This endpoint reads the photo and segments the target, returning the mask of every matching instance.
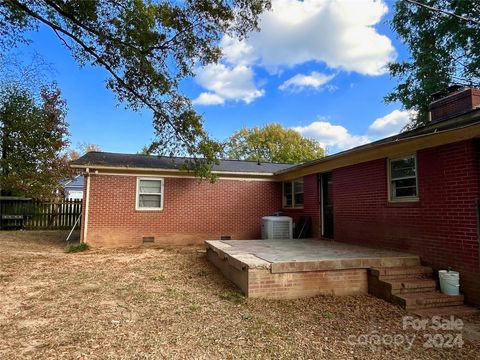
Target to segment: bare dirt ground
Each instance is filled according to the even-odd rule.
[[[480,340],[463,332],[464,345],[458,344],[459,331],[403,330],[402,318],[407,315],[403,310],[368,295],[344,297],[325,296],[291,301],[273,301],[246,299],[208,262],[198,248],[166,249],[155,248],[91,251],[65,254],[64,234],[52,232],[0,232],[0,358],[73,359],[258,359],[270,358],[301,359],[396,359],[478,359],[480,355]],[[480,323],[478,316],[466,320],[469,331]],[[428,336],[436,335],[435,348],[428,348]],[[409,350],[405,338],[413,339],[413,345]],[[447,344],[451,336],[458,341]]]

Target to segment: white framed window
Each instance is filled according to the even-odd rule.
[[[136,210],[163,210],[164,188],[164,182],[163,178],[137,178],[136,205]]]
[[[414,201],[418,200],[417,162],[414,154],[400,158],[392,159],[389,160],[389,199],[392,201]]]
[[[303,178],[297,179],[292,181],[284,182],[283,185],[283,208],[299,208],[303,207],[304,201],[304,193]]]

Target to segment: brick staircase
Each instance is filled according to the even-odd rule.
[[[453,296],[446,295],[437,290],[437,282],[433,277],[433,272],[431,268],[423,266],[407,266],[401,267],[370,268],[369,272],[369,293],[390,302],[394,303],[411,312],[421,316],[430,317],[435,315],[442,316],[451,316],[449,315],[462,316],[469,315],[480,311],[475,308],[464,305],[464,299],[463,295]]]

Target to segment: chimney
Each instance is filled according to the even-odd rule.
[[[455,85],[449,87],[446,95],[443,93],[438,93],[433,95],[434,100],[430,103],[429,110],[431,123],[434,123],[447,120],[473,110],[480,107],[480,89],[472,88]]]

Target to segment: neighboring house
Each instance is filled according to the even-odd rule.
[[[228,236],[235,240],[260,238],[260,218],[281,210],[298,222],[300,216],[311,216],[313,236],[344,242],[401,250],[419,255],[424,263],[436,269],[451,267],[460,271],[463,291],[468,302],[480,304],[479,224],[480,194],[480,109],[480,90],[461,89],[432,103],[430,124],[426,126],[317,160],[295,166],[280,164],[260,164],[243,161],[223,161],[213,171],[220,177],[216,183],[201,182],[179,168],[181,160],[144,156],[92,152],[73,162],[72,167],[84,170],[86,194],[82,227],[82,240],[94,246],[121,246],[140,245],[145,241],[174,244],[186,244]]]
[[[73,178],[74,179],[68,180],[67,180],[63,183],[65,199],[70,200],[74,200],[83,199],[83,193],[84,179],[83,175],[78,175]]]

